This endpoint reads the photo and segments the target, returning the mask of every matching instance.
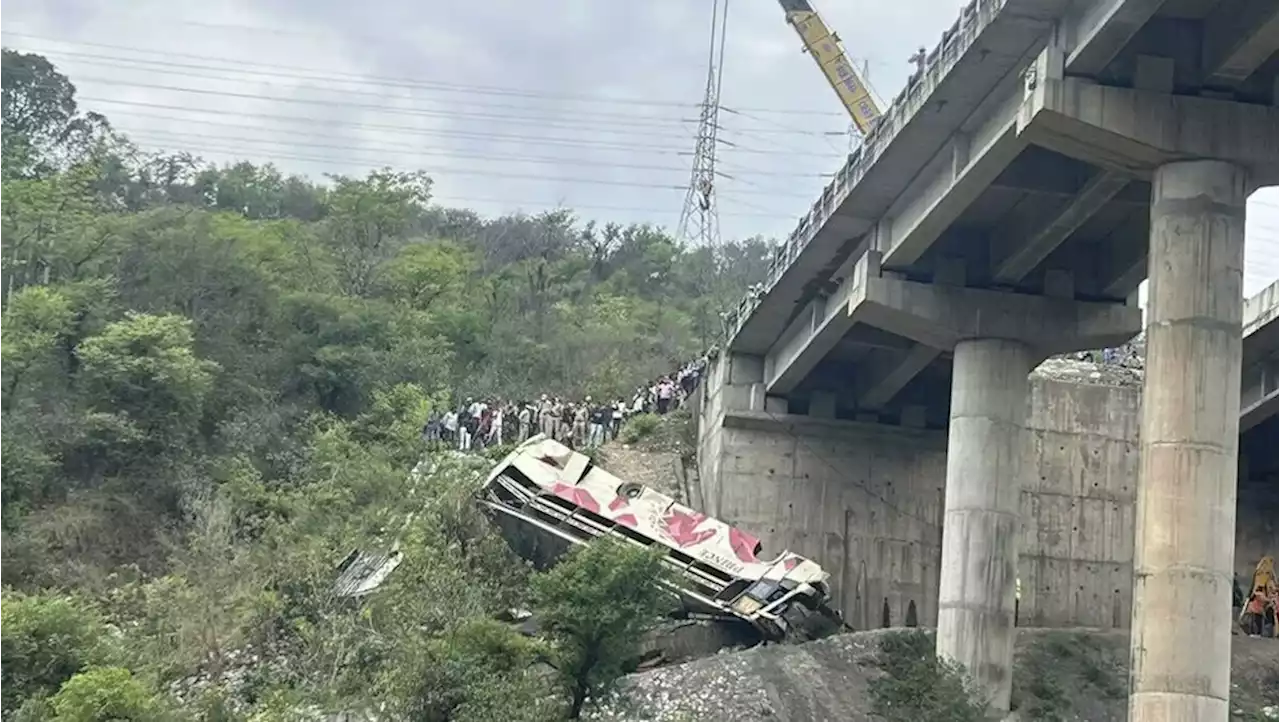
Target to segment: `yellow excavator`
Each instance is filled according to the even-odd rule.
[[[1274,561],[1271,556],[1267,555],[1262,557],[1256,566],[1255,571],[1253,576],[1252,589],[1262,589],[1270,591],[1275,591],[1277,584]]]
[[[1272,637],[1276,632],[1277,580],[1274,559],[1268,555],[1262,557],[1255,568],[1249,592],[1242,602],[1239,623],[1247,634],[1265,634]]]
[[[808,0],[779,0],[787,21],[801,38],[807,52],[815,61],[847,110],[859,132],[865,137],[881,116],[881,111],[872,97],[866,84],[846,55],[838,36],[832,33]]]

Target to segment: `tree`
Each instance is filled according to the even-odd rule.
[[[2,50],[2,63],[0,67],[3,89],[3,142],[5,177],[26,176],[40,171],[48,155],[65,136],[67,129],[77,112],[74,85],[43,56],[18,52],[6,48]]]
[[[533,580],[532,587],[534,604],[541,622],[555,644],[555,665],[560,679],[569,696],[569,717],[578,719],[588,699],[599,699],[627,669],[637,656],[642,636],[672,609],[674,601],[671,593],[659,583],[665,575],[662,550],[642,549],[610,542],[598,543],[575,549],[559,564]]]
[[[49,702],[55,714],[52,722],[148,722],[161,719],[160,706],[154,695],[132,676],[128,669],[117,667],[94,667],[72,677]]]
[[[11,409],[20,384],[28,373],[37,370],[42,366],[54,366],[61,342],[71,331],[75,316],[71,299],[56,290],[43,287],[29,287],[20,292],[9,304],[2,329],[3,341],[0,347],[5,375],[3,404],[6,410]]]
[[[79,346],[77,354],[83,366],[84,383],[94,406],[102,413],[114,415],[160,442],[176,441],[191,432],[199,421],[205,397],[212,387],[217,364],[197,357],[192,347],[193,337],[190,320],[173,315],[156,315],[128,312],[123,320],[107,326],[102,333],[88,339]]]
[[[404,247],[389,265],[386,284],[389,296],[400,300],[419,310],[429,310],[436,302],[453,300],[467,288],[467,283],[475,269],[475,262],[470,253],[458,244],[447,241],[415,243]]]
[[[71,596],[22,595],[5,592],[0,610],[0,689],[3,697],[3,710],[6,718],[27,700],[53,694],[66,681],[90,664],[103,658],[105,630],[102,618],[82,600]]]
[[[365,179],[354,179],[342,176],[331,176],[334,187],[328,198],[326,223],[331,249],[338,259],[342,285],[348,295],[359,296],[368,295],[374,288],[384,262],[398,251],[421,214],[430,196],[431,179],[423,172],[402,173],[386,169],[371,172]]]
[[[390,690],[400,699],[409,718],[426,722],[488,722],[493,719],[514,722],[551,722],[558,717],[558,705],[551,704],[533,667],[544,652],[538,642],[525,637],[507,625],[492,620],[478,619],[468,621],[440,637],[429,639],[415,655],[397,665]]]
[[[551,638],[546,645],[490,620],[511,607],[530,608],[530,568],[509,550],[473,500],[485,461],[444,459],[432,474],[408,476],[423,454],[420,430],[429,413],[462,396],[613,395],[692,357],[721,303],[732,304],[769,251],[762,243],[687,249],[658,226],[593,223],[567,208],[494,217],[431,203],[431,179],[420,171],[383,169],[358,177],[302,178],[250,160],[215,166],[186,151],[141,151],[102,117],[77,108],[73,83],[43,57],[6,51],[4,72],[3,265],[3,462],[0,483],[5,548],[4,693],[28,687],[28,704],[8,720],[89,719],[102,710],[124,717],[168,713],[146,695],[193,674],[222,681],[211,694],[266,720],[286,717],[304,703],[358,710],[380,705],[455,720],[540,721],[565,707],[542,660],[554,660],[574,712],[626,670],[638,636],[665,606],[660,587],[638,581],[661,573],[659,563],[630,548],[587,549],[537,583]],[[28,633],[28,653],[14,656],[9,611],[25,608],[8,590],[63,590],[111,630],[110,660],[86,653],[71,614],[63,635]],[[357,601],[333,593],[334,565],[355,549],[386,553],[393,546],[405,556],[376,593]],[[248,649],[287,661],[256,665],[247,675],[223,673]],[[216,714],[188,698],[175,717]]]
[[[82,488],[113,487],[106,497],[89,503],[104,512],[111,507],[146,508],[156,519],[156,531],[181,510],[186,495],[205,483],[190,462],[199,458],[200,431],[206,399],[213,386],[217,365],[195,355],[190,321],[175,315],[156,315],[127,312],[122,320],[110,323],[99,333],[84,340],[74,351],[80,367],[73,389],[79,407],[68,420],[57,450],[64,471],[72,482],[63,494]],[[134,536],[144,540],[148,535],[137,529]]]

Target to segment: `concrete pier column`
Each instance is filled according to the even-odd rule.
[[[940,656],[962,662],[988,696],[994,711],[1009,711],[1014,634],[1015,581],[1017,569],[1020,491],[1031,354],[1028,345],[1011,339],[962,340],[955,345],[948,443],[936,653]]]
[[[1141,461],[1137,498],[1129,712],[1130,722],[1225,722],[1229,716],[1231,599],[1241,370],[1242,279],[1247,172],[1234,165],[1216,161],[1190,161],[1163,165],[1154,172],[1150,238],[1146,352],[1141,429]]]

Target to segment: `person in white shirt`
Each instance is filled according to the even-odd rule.
[[[502,406],[494,403],[491,420],[489,437],[487,441],[488,445],[501,445],[503,442],[503,419],[504,415]]]
[[[626,404],[622,399],[618,399],[612,406],[611,421],[609,432],[612,439],[616,439],[620,430],[626,411]]]
[[[444,432],[444,442],[451,444],[456,444],[458,437],[458,415],[454,410],[450,410],[443,416],[442,425]]]
[[[674,392],[674,386],[668,378],[663,378],[659,383],[656,390],[656,401],[657,413],[664,416],[670,408]]]

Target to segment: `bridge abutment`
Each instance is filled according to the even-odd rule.
[[[801,410],[790,408],[788,399],[763,394],[761,357],[729,352],[713,362],[704,381],[697,410],[699,487],[692,495],[693,504],[722,519],[750,530],[763,541],[762,558],[772,557],[784,548],[816,559],[831,575],[832,598],[847,622],[859,630],[912,623],[933,627],[936,617],[942,488],[945,465],[945,438],[938,430],[890,426],[836,417],[834,394],[814,393]]]

